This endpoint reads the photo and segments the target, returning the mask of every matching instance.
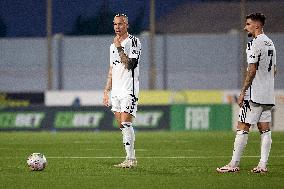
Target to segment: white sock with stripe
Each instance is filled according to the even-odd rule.
[[[248,132],[243,130],[237,130],[237,131],[234,144],[234,148],[231,163],[230,161],[230,166],[235,167],[239,166],[239,163],[243,152],[247,143],[248,137]]]
[[[272,141],[271,135],[271,131],[269,130],[265,130],[267,131],[261,131],[261,158],[259,164],[260,167],[265,168],[267,164],[268,160],[271,147]]]
[[[133,127],[131,122],[123,122],[121,123],[123,127],[124,128],[121,128],[122,133],[123,137],[123,142],[126,153],[126,159],[136,159],[135,154],[134,145],[135,139],[135,135]]]

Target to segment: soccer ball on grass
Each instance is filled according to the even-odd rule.
[[[39,171],[43,170],[46,166],[47,165],[47,161],[44,155],[40,153],[33,153],[28,157],[27,162],[27,164],[29,168],[33,171]]]

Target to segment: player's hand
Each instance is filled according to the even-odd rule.
[[[109,107],[110,106],[109,101],[109,97],[108,93],[104,92],[103,100],[103,104],[107,107]]]
[[[114,37],[114,41],[113,42],[115,46],[116,47],[120,47],[121,45],[121,38],[119,36],[115,36],[117,37]]]
[[[242,107],[243,106],[244,98],[245,94],[243,94],[241,93],[238,98],[237,104],[238,102],[239,107]]]

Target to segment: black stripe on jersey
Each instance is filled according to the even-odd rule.
[[[136,60],[134,64],[135,64],[131,70],[132,72],[132,77],[133,81],[132,82],[133,88],[132,92],[133,92],[131,96],[136,100],[134,101],[138,101],[138,99],[135,95],[135,83],[134,79],[135,73],[134,71],[135,69],[138,65],[139,60],[140,56],[138,55],[137,59],[134,60]]]
[[[271,71],[272,63],[273,50],[268,50],[268,56],[270,56],[271,57],[268,69],[268,73],[269,72]]]
[[[136,38],[134,37],[132,40],[132,47],[137,47],[138,46],[138,42]]]
[[[261,56],[261,52],[258,56],[258,60],[256,64],[257,64],[256,70],[258,70],[260,60]]]
[[[138,45],[138,39],[132,35],[128,35],[130,36],[128,38],[132,40],[132,47],[137,47]]]

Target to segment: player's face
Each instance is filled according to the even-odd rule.
[[[255,35],[256,24],[257,23],[251,20],[252,19],[247,19],[245,25],[244,29],[248,34],[249,37],[251,37]]]
[[[114,30],[116,35],[122,36],[127,33],[128,25],[128,23],[126,23],[124,17],[120,16],[121,17],[115,17],[113,22],[114,24]]]

